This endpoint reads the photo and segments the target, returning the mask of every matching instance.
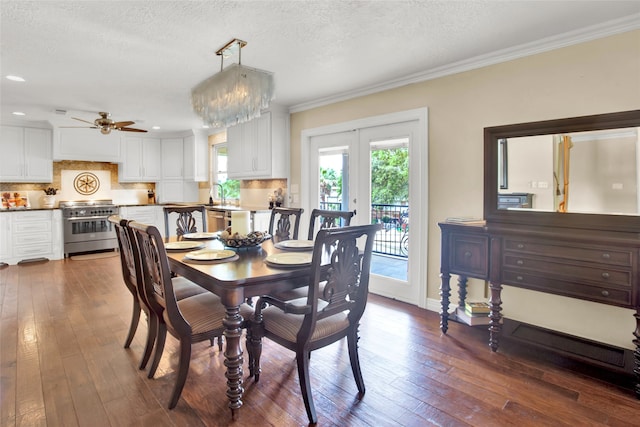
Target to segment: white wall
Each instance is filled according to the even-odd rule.
[[[291,119],[291,185],[300,185],[300,137],[302,130],[378,115],[424,107],[429,108],[429,189],[425,197],[429,197],[429,211],[428,300],[439,300],[440,236],[437,222],[453,216],[483,216],[483,128],[491,126],[640,109],[640,31],[634,31],[598,40],[479,69],[411,85],[367,96],[292,114]],[[630,348],[635,322],[631,310],[506,287],[503,292],[504,312],[507,317]],[[470,281],[470,299],[483,297],[484,287],[477,281]]]

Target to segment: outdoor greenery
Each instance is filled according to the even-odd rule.
[[[375,150],[371,152],[371,170],[372,204],[399,204],[406,203],[409,199],[409,169],[408,148],[395,148],[393,149],[385,149]]]
[[[235,180],[229,179],[221,183],[222,187],[223,187],[226,200],[239,199],[240,197],[240,180]]]
[[[409,161],[407,148],[373,150],[371,154],[372,204],[403,204],[409,200]],[[328,197],[336,197],[340,200],[342,193],[342,179],[341,172],[330,168],[321,168],[320,173],[321,201],[327,201]]]

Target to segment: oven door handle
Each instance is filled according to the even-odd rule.
[[[107,220],[109,216],[86,216],[82,217],[70,217],[64,218],[68,221],[81,221],[100,220]]]

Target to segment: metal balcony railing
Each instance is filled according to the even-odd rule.
[[[372,204],[370,214],[371,223],[380,223],[384,224],[384,229],[377,233],[373,248],[374,253],[382,254],[406,258],[408,257],[409,208],[409,205],[389,204]],[[342,210],[342,202],[320,202],[319,207],[326,210]]]

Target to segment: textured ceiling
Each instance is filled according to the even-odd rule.
[[[598,37],[640,27],[640,1],[506,1],[486,0],[462,1],[34,1],[0,1],[0,70],[3,77],[0,84],[1,122],[15,122],[13,111],[27,112],[26,120],[51,120],[60,125],[77,125],[71,116],[94,120],[98,111],[109,111],[115,120],[136,120],[136,127],[150,129],[154,124],[166,131],[199,128],[203,124],[190,107],[190,88],[220,69],[220,61],[214,52],[235,36],[249,43],[242,51],[242,64],[275,72],[277,102],[296,111],[335,100],[498,60]],[[18,84],[3,78],[10,74],[22,76],[28,81]],[[66,116],[54,115],[55,108],[69,111]]]

